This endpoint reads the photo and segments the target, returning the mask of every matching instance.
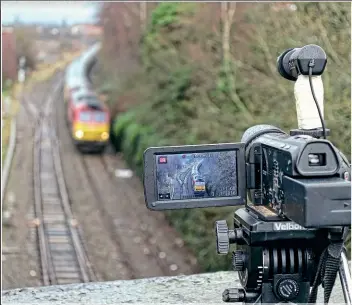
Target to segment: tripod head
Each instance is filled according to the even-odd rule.
[[[243,208],[236,211],[234,218],[234,229],[230,231],[225,220],[216,221],[217,249],[218,254],[227,255],[231,244],[237,244],[236,249],[232,254],[232,264],[233,270],[238,272],[240,282],[243,288],[226,289],[223,294],[223,301],[228,302],[259,303],[275,303],[282,302],[307,303],[310,296],[310,288],[314,285],[319,266],[319,260],[326,249],[331,245],[335,246],[339,244],[342,246],[346,231],[344,228],[306,229],[291,221],[277,220],[261,220],[256,213],[247,208]],[[340,255],[337,255],[338,259],[334,261],[335,265],[339,266]],[[336,274],[328,275],[335,283]],[[346,282],[343,287],[351,287]],[[268,210],[268,214],[273,213]]]

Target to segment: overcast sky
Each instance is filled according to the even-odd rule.
[[[3,24],[10,23],[14,21],[17,17],[21,22],[30,23],[60,23],[64,20],[66,20],[68,24],[79,23],[90,23],[94,21],[94,16],[96,12],[98,3],[94,3],[86,1],[35,1],[31,2],[25,1],[1,1],[1,18]]]

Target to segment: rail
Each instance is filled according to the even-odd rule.
[[[52,123],[51,112],[53,99],[57,94],[58,90],[62,88],[61,81],[55,89],[53,95],[49,95],[44,107],[44,111],[41,114],[41,118],[36,127],[35,137],[33,170],[34,176],[35,213],[38,221],[38,237],[43,286],[70,283],[88,282],[95,279],[94,275],[87,258],[70,207],[69,200],[62,171],[57,139]]]
[[[4,198],[6,191],[7,184],[9,176],[13,158],[16,147],[16,138],[17,130],[16,117],[13,117],[11,121],[11,125],[9,143],[8,151],[7,152],[1,174],[1,207],[3,204]]]

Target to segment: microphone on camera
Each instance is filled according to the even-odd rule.
[[[287,79],[295,82],[294,92],[295,96],[296,104],[298,127],[301,130],[309,130],[322,129],[324,138],[326,138],[326,132],[323,113],[324,109],[324,88],[321,76],[325,69],[327,61],[326,55],[323,49],[316,45],[311,44],[300,48],[292,48],[285,51],[277,58],[277,67],[280,75]]]

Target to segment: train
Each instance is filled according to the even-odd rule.
[[[100,48],[100,44],[97,44],[78,58],[74,60],[66,70],[64,92],[64,98],[66,110],[66,120],[73,143],[77,147],[80,152],[97,152],[102,153],[109,144],[110,130],[110,113],[107,106],[99,97],[95,92],[89,78],[89,72],[95,60],[96,53]]]
[[[202,177],[198,176],[196,176],[192,181],[194,195],[197,197],[200,197],[205,195],[206,191],[205,185],[205,181]]]
[[[192,185],[194,196],[199,197],[201,197],[205,195],[206,191],[205,181],[203,177],[199,174],[199,167],[200,163],[193,165],[191,173]]]

